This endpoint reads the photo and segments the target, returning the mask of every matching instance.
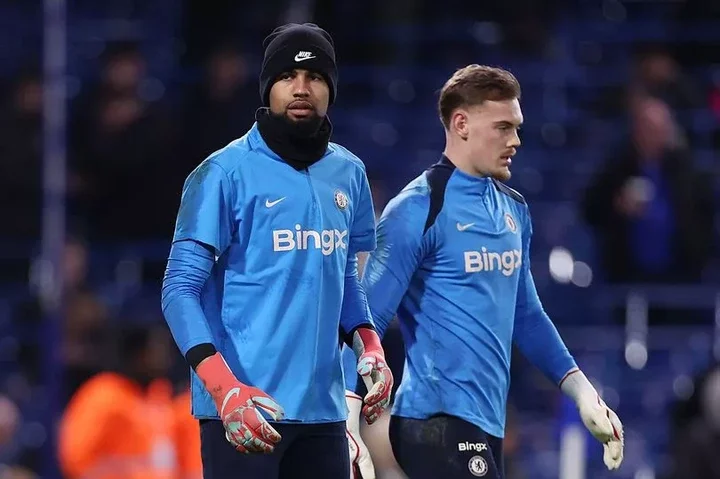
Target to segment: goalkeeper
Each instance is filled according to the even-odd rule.
[[[377,331],[381,336],[392,318],[397,314],[407,352],[404,373],[393,407],[388,434],[397,462],[410,479],[453,477],[503,479],[502,439],[504,434],[512,343],[566,394],[576,402],[584,424],[603,445],[605,465],[615,470],[623,460],[623,430],[617,415],[609,409],[576,364],[541,305],[531,273],[529,249],[533,228],[525,199],[502,182],[510,178],[511,160],[520,144],[519,131],[523,118],[519,103],[521,86],[512,74],[502,69],[471,65],[457,71],[445,84],[439,97],[439,114],[446,131],[446,148],[441,160],[410,183],[387,205],[378,224],[378,247],[370,255],[362,278]],[[375,477],[370,465],[360,459],[367,456],[352,450],[364,479]],[[347,392],[350,411],[357,410],[360,399]],[[348,389],[355,389],[356,376],[347,371]],[[348,430],[350,437],[357,437],[358,430]]]
[[[345,422],[347,417],[339,343],[345,340],[357,353],[357,366],[371,386],[364,409],[370,421],[387,406],[392,382],[357,273],[357,253],[375,248],[375,217],[364,164],[346,149],[329,141],[332,130],[326,111],[335,98],[337,79],[334,46],[328,33],[313,24],[291,24],[275,29],[267,39],[260,84],[263,105],[250,132],[205,159],[185,183],[162,291],[162,308],[177,344],[192,369],[192,411],[200,423],[203,475],[206,479],[240,477],[250,479],[347,477],[349,468]]]

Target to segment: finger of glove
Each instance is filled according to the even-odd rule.
[[[246,421],[245,420],[246,425],[251,431],[253,436],[261,439],[266,442],[274,444],[278,443],[282,438],[280,434],[267,422],[258,409],[252,408],[251,413],[250,411],[245,415]]]
[[[378,416],[382,414],[389,406],[390,398],[385,396],[382,400],[375,404],[366,404],[363,408],[363,414],[366,418],[372,416]]]
[[[251,437],[244,445],[249,452],[260,453],[268,454],[273,452],[275,448],[273,444],[271,444],[256,436]]]
[[[249,454],[249,451],[242,445],[238,445],[234,448],[239,452],[245,454]]]
[[[622,446],[618,441],[613,441],[603,445],[604,452],[603,455],[603,459],[606,466],[609,470],[613,470],[618,469],[622,462],[623,456]]]
[[[270,416],[272,420],[279,421],[283,419],[285,415],[284,410],[280,404],[271,397],[260,390],[258,388],[255,395],[254,393],[250,398],[250,399],[257,409],[259,408]]]
[[[387,387],[387,383],[384,381],[380,381],[373,384],[372,388],[368,392],[368,393],[364,398],[364,403],[368,406],[373,406],[380,403],[388,398],[389,394],[389,391]]]

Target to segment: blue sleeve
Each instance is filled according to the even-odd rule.
[[[414,190],[400,194],[389,203],[378,222],[377,231],[377,248],[369,254],[361,283],[367,296],[371,317],[378,334],[382,338],[397,309],[424,254],[424,230],[429,208],[429,196]],[[357,359],[351,348],[344,347],[342,356],[346,386],[347,390],[355,390],[357,383],[357,374],[355,370]]]
[[[363,325],[371,325],[373,324],[370,314],[366,294],[360,283],[358,271],[358,260],[356,255],[352,255],[348,257],[345,273],[344,292],[340,320],[340,325],[342,329],[346,334]]]
[[[356,200],[353,222],[351,228],[348,255],[354,255],[358,252],[366,252],[374,250],[376,246],[376,238],[375,215],[373,200],[365,170],[363,168],[359,182],[359,191]]]
[[[377,231],[378,244],[376,250],[369,254],[362,281],[367,296],[372,318],[378,333],[382,338],[408,288],[411,279],[423,258],[425,247],[425,224],[427,220],[429,207],[429,196],[415,190],[402,193],[389,203],[378,222]]]
[[[179,241],[172,244],[162,287],[161,299],[163,314],[179,349],[184,356],[192,347],[205,343],[213,343],[213,338],[201,305],[200,298],[201,292],[211,272],[214,262],[213,251],[204,245],[194,241]]]
[[[532,234],[532,225],[529,215],[526,215],[526,224],[523,230],[523,255],[517,296],[513,340],[528,360],[541,370],[546,376],[557,384],[569,370],[576,367],[576,363],[562,340],[556,328],[543,308],[535,286],[530,267],[530,241]]]
[[[212,160],[205,160],[188,177],[184,185],[179,212],[177,218],[173,241],[192,240],[214,247],[216,255],[220,256],[230,244],[234,230],[233,212],[234,196],[234,189],[233,184],[223,168]]]

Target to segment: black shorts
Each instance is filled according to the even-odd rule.
[[[349,478],[350,468],[347,439],[345,432],[345,422],[314,424],[290,423],[270,423],[283,437],[272,454],[241,454],[227,441],[222,423],[218,420],[201,420],[200,425],[203,478],[208,479],[281,479],[300,478],[326,479]]]
[[[504,479],[502,439],[489,435],[477,426],[453,416],[439,415],[423,420],[392,416],[389,431],[393,452],[398,463],[409,479],[466,478]]]

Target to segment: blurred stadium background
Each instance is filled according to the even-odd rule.
[[[709,0],[509,0],[502,2],[407,0],[354,2],[349,0],[270,0],[254,2],[179,0],[0,0],[0,362],[0,478],[58,477],[56,426],[72,394],[92,375],[126,363],[129,349],[117,341],[130,326],[161,324],[159,289],[183,179],[206,155],[247,131],[259,102],[257,79],[263,37],[280,23],[312,21],[326,28],[335,38],[340,68],[339,101],[330,111],[335,141],[347,146],[366,163],[378,210],[408,181],[439,157],[445,139],[435,111],[436,93],[454,69],[475,62],[510,68],[522,83],[525,126],[511,184],[528,198],[534,218],[533,269],[542,299],[573,353],[626,424],[626,460],[615,478],[720,478],[720,307],[717,204],[720,125],[720,3]],[[599,447],[579,429],[577,413],[539,373],[519,357],[514,361],[507,446],[508,478],[606,478]],[[186,370],[179,361],[168,374],[178,394],[185,388]]]

